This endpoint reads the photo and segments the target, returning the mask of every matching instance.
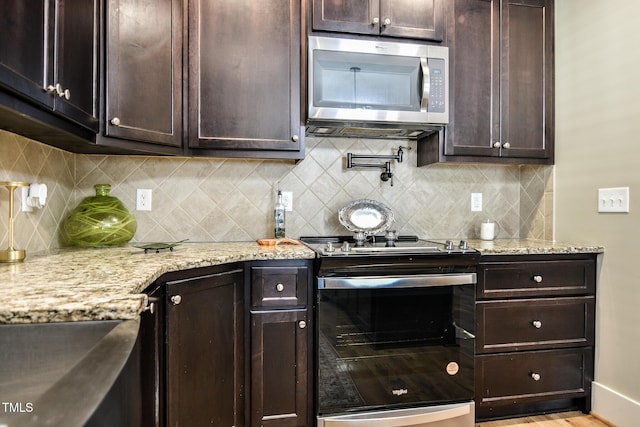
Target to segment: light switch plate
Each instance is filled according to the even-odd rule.
[[[285,211],[290,213],[293,209],[293,196],[291,191],[282,191],[282,199],[283,203],[285,206]]]
[[[607,213],[629,213],[629,187],[617,187],[615,188],[602,188],[598,190],[598,212]]]
[[[481,212],[482,210],[482,193],[471,193],[471,211],[476,212]]]

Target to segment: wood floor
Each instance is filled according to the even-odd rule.
[[[535,416],[504,420],[493,421],[477,423],[475,427],[616,427],[611,424],[608,424],[593,416],[584,414],[580,412],[568,412],[564,413]]]

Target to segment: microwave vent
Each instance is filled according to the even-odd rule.
[[[339,130],[339,135],[344,136],[356,135],[375,138],[396,136],[401,137],[405,135],[405,131],[401,129],[383,128],[376,128],[354,127],[345,127]]]

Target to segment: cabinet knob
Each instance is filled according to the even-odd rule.
[[[506,142],[502,144],[502,148],[509,149],[510,147],[510,143],[508,142]]]
[[[306,325],[306,321],[302,320],[303,321],[299,321],[299,328],[302,329],[306,328],[307,324]]]
[[[292,141],[297,142],[299,141],[299,137],[298,135],[294,135],[291,137]]]
[[[541,379],[541,375],[538,373],[532,372],[530,375],[531,378],[535,381],[539,381]]]
[[[173,295],[175,296],[171,296],[170,300],[174,305],[178,305],[180,304],[182,299],[180,295]]]
[[[121,120],[117,117],[115,117],[110,120],[110,123],[115,126],[120,126]]]
[[[156,307],[155,302],[151,302],[145,307],[144,311],[148,311],[152,314],[155,314],[156,309],[154,308]]]
[[[56,85],[50,85],[46,88],[48,92],[58,96],[66,99],[69,100],[71,96],[70,91],[69,89],[63,89],[61,84],[59,83],[54,84]]]
[[[383,22],[384,27],[385,26],[389,26],[391,23],[391,19],[389,18],[385,18]]]
[[[534,320],[533,322],[532,320],[532,324],[536,329],[540,329],[542,326],[542,322],[538,320]]]
[[[378,25],[380,21],[379,17],[375,17],[374,19],[373,17],[372,24],[373,25]]]
[[[541,283],[543,281],[543,277],[540,275],[535,275],[534,277],[533,275],[533,280],[537,283]]]
[[[279,292],[282,292],[284,289],[284,285],[282,283],[278,283],[276,286],[276,290]]]
[[[496,148],[501,148],[502,146],[502,144],[498,141],[497,141],[493,143],[493,147]]]

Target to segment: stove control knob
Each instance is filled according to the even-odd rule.
[[[468,241],[464,240],[461,240],[458,246],[460,249],[464,250],[468,250],[469,248],[469,246]]]
[[[325,251],[329,253],[331,253],[335,252],[335,249],[332,242],[328,242],[326,245]]]
[[[342,252],[350,252],[351,250],[351,248],[348,241],[344,241],[342,246],[341,249]]]
[[[454,249],[454,245],[452,241],[451,240],[447,240],[445,243],[445,250],[446,250],[450,251]]]

